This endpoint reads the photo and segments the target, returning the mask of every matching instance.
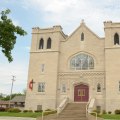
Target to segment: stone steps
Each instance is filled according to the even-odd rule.
[[[58,120],[88,120],[86,117],[86,103],[69,103],[65,108],[59,115],[57,119]]]

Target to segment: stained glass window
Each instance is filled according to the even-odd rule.
[[[83,70],[94,69],[94,59],[90,56],[86,54],[82,54],[84,53],[80,54],[79,54],[73,57],[70,61],[70,68],[72,69],[79,70]]]

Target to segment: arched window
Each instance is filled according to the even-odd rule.
[[[51,49],[51,38],[48,38],[47,43],[47,49]]]
[[[97,92],[101,92],[101,86],[99,82],[97,85]]]
[[[114,39],[114,45],[118,44],[119,46],[119,35],[116,33],[115,32]]]
[[[84,41],[84,33],[81,33],[81,41]]]
[[[66,92],[66,86],[67,85],[63,84],[61,86],[61,92],[64,93]]]
[[[76,70],[85,70],[94,69],[94,59],[90,56],[86,54],[80,53],[82,54],[79,54],[73,57],[70,61],[70,68]]]
[[[41,39],[39,43],[39,49],[43,49],[44,45],[44,41],[41,37]]]

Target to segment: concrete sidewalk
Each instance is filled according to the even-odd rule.
[[[36,120],[36,118],[32,118],[24,117],[0,117],[0,120]]]

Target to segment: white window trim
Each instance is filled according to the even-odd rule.
[[[40,93],[45,93],[46,89],[46,85],[45,82],[39,82],[38,85],[37,92]],[[42,91],[39,91],[39,87],[41,83],[41,85],[44,84],[44,89],[41,88]],[[43,90],[44,90],[44,91],[43,92]]]

